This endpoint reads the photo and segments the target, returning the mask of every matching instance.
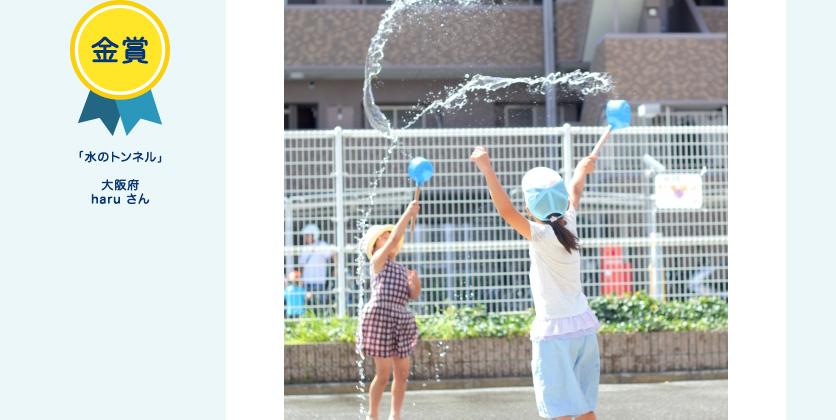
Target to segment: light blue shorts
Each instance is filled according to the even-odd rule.
[[[537,341],[532,339],[532,370],[537,406],[541,417],[551,418],[565,416],[579,416],[595,410],[597,405],[600,374],[600,364],[598,343],[596,333],[575,338]]]

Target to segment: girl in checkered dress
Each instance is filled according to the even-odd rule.
[[[364,238],[365,251],[370,261],[372,295],[369,301],[361,310],[359,329],[362,334],[362,343],[358,343],[358,350],[365,355],[374,357],[376,372],[370,388],[370,411],[368,419],[377,419],[380,401],[394,364],[394,382],[392,388],[392,399],[390,420],[398,420],[401,406],[403,402],[409,368],[409,357],[417,342],[418,331],[413,314],[406,309],[408,301],[420,297],[421,283],[415,271],[408,270],[394,261],[404,241],[403,237],[406,226],[419,210],[418,201],[413,201],[409,205],[397,225],[372,226]]]

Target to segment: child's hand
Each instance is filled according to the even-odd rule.
[[[406,216],[411,217],[415,216],[419,213],[420,207],[418,201],[412,201],[408,206],[404,214]]]
[[[421,287],[421,282],[418,276],[416,271],[407,270],[408,290],[410,299],[415,300],[420,297]]]
[[[480,146],[475,148],[470,158],[471,161],[476,163],[478,168],[483,172],[491,168],[488,152],[487,152],[486,148]]]
[[[412,289],[417,286],[420,287],[421,283],[416,271],[410,270],[408,270],[408,286],[411,290]]]
[[[593,156],[589,156],[582,159],[578,164],[575,171],[579,171],[583,174],[590,174],[594,172],[595,168],[595,163],[599,157]]]

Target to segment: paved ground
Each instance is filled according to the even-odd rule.
[[[725,419],[728,415],[728,380],[705,380],[642,384],[602,384],[599,389],[599,404],[596,413],[599,419]],[[401,414],[403,419],[539,419],[535,404],[533,387],[510,387],[456,390],[408,391]],[[357,395],[343,394],[335,395],[284,396],[284,419],[358,419],[361,400]],[[388,418],[390,394],[385,392],[380,409],[381,419]]]

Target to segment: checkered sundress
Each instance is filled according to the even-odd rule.
[[[372,274],[371,279],[372,296],[361,312],[360,323],[359,327],[362,332],[362,351],[364,355],[375,357],[394,357],[405,358],[410,355],[417,342],[419,332],[412,313],[407,310],[406,306],[409,300],[407,273],[404,267],[387,259],[379,274]],[[358,352],[361,350],[358,343]]]

